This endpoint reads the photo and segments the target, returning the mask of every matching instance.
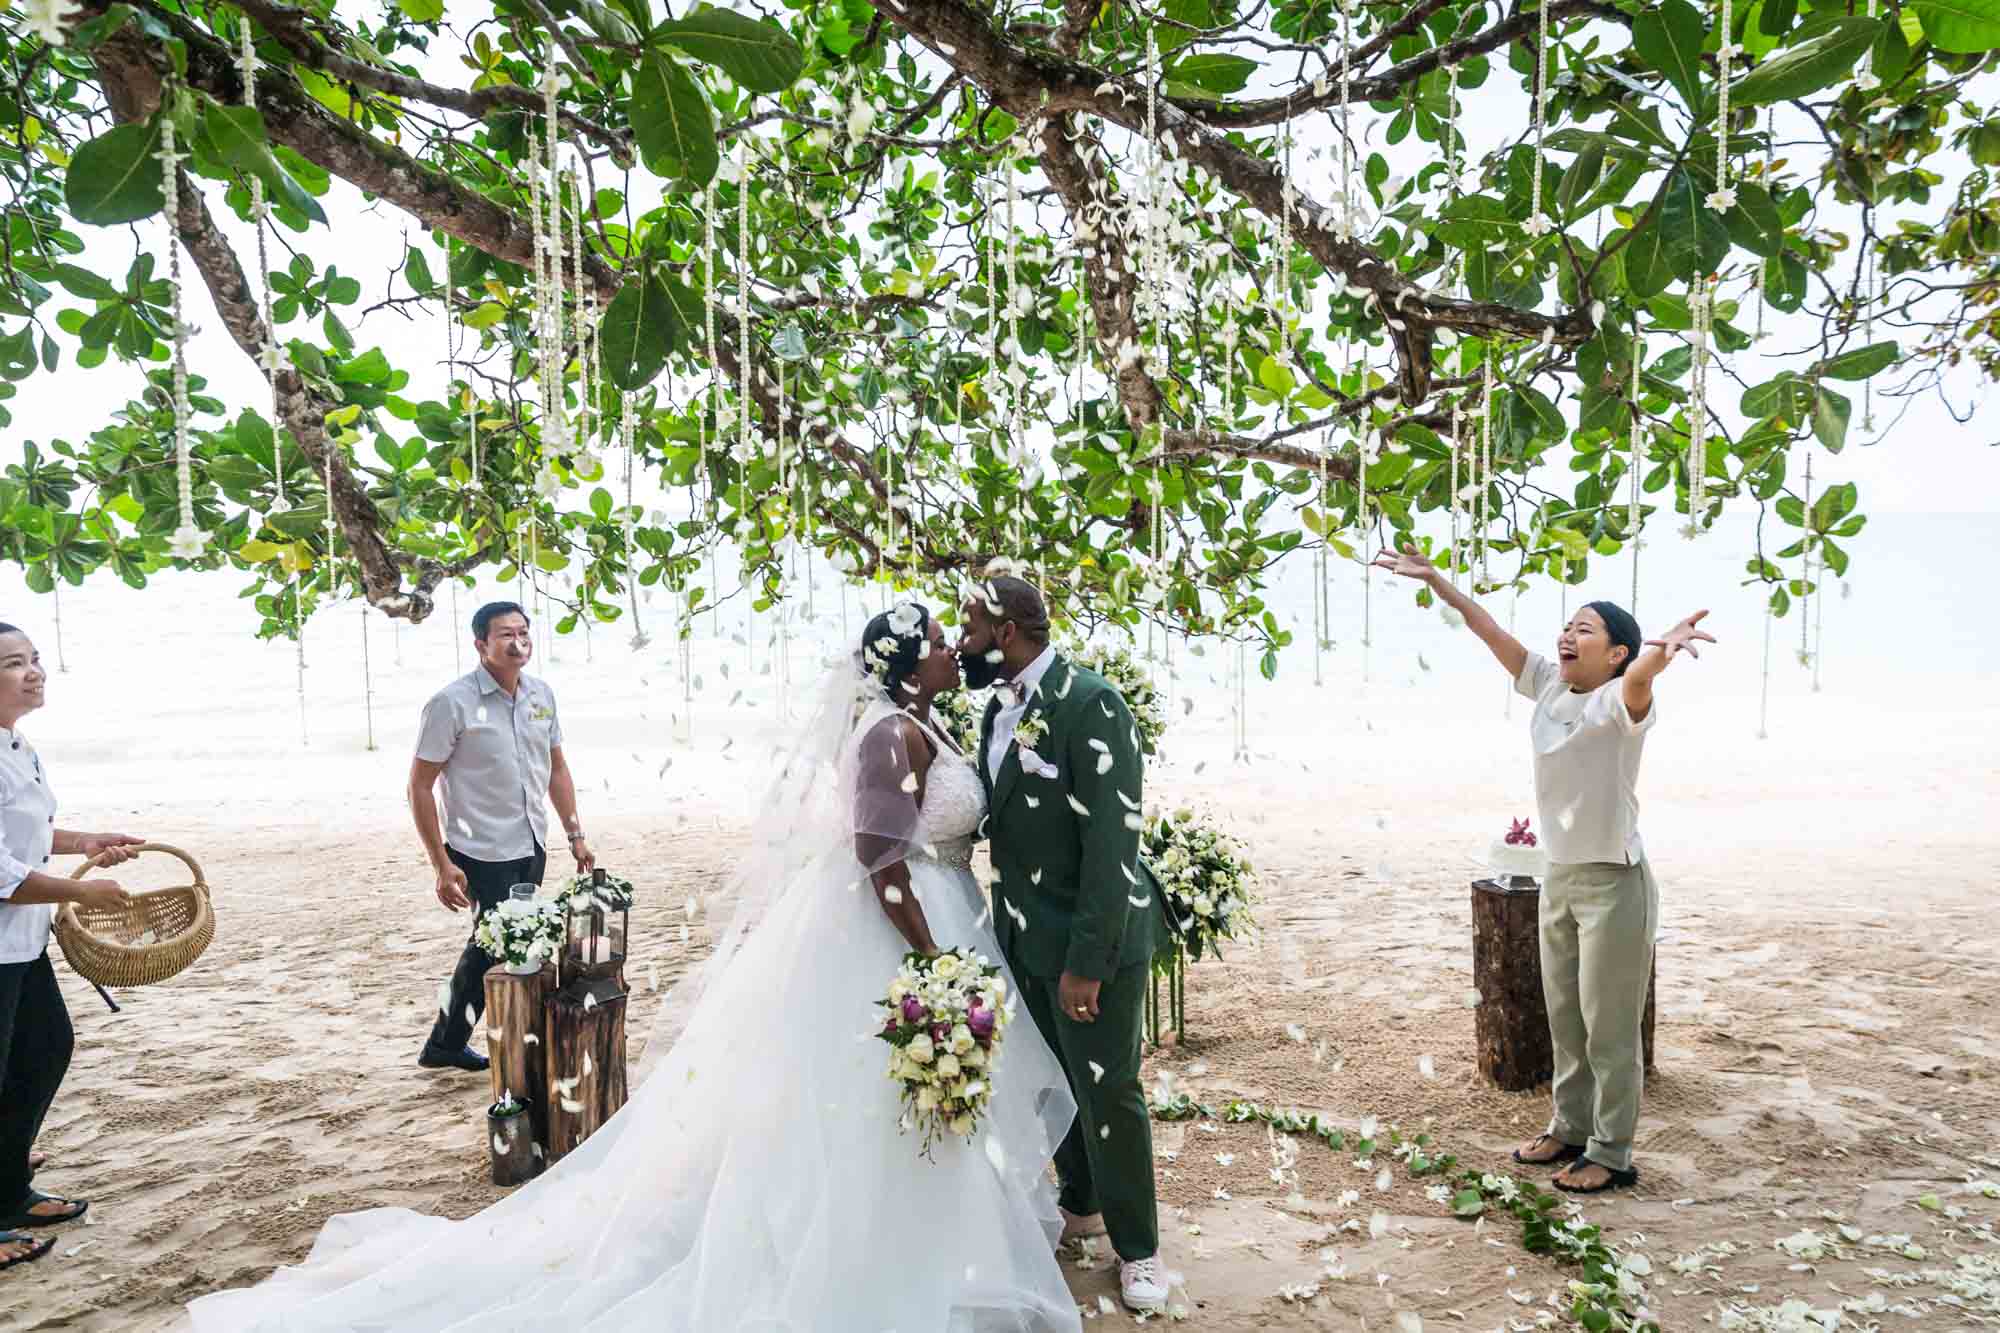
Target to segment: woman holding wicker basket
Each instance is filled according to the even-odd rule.
[[[33,1188],[30,1148],[67,1069],[74,1043],[70,1019],[46,951],[56,906],[67,902],[87,907],[121,907],[130,897],[114,880],[56,878],[46,868],[52,854],[84,854],[107,866],[130,859],[142,839],[113,834],[81,834],[56,827],[56,802],[37,753],[16,729],[24,716],[44,705],[46,675],[31,640],[12,625],[0,624],[0,1270],[43,1257],[55,1242],[30,1230],[55,1226],[81,1218],[88,1203],[43,1194]]]

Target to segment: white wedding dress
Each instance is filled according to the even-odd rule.
[[[1003,1044],[990,1114],[971,1141],[942,1141],[925,1161],[916,1133],[903,1133],[874,1010],[908,947],[886,918],[848,848],[817,854],[707,982],[669,1049],[609,1123],[546,1174],[462,1222],[388,1208],[330,1219],[303,1265],[279,1270],[258,1287],[204,1296],[188,1309],[195,1330],[534,1330],[705,1333],[1037,1333],[1081,1327],[1052,1249],[1061,1224],[1045,1168],[1075,1112],[1063,1073],[1026,1012],[1017,1007]],[[1001,959],[970,864],[972,838],[985,808],[982,786],[970,763],[942,744],[929,774],[907,867],[935,939]]]

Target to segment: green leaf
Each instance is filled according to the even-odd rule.
[[[1258,67],[1256,62],[1243,57],[1216,53],[1201,53],[1187,56],[1175,62],[1168,70],[1169,76],[1214,94],[1225,95],[1242,90]]]
[[[327,219],[318,202],[281,167],[271,150],[263,118],[255,108],[209,102],[204,113],[203,129],[225,162],[247,176],[253,175],[263,180],[277,203],[293,207],[314,221],[325,224]]]
[[[1701,16],[1687,0],[1666,0],[1642,13],[1632,24],[1632,44],[1639,56],[1651,67],[1661,72],[1680,93],[1690,109],[1699,105],[1701,76],[1700,52],[1705,36],[1705,25]]]
[[[1686,280],[1715,272],[1728,254],[1731,241],[1722,218],[1706,205],[1694,174],[1684,168],[1676,168],[1663,184],[1654,221],[1663,237],[1675,277]]]
[[[396,0],[396,7],[410,20],[417,23],[434,23],[441,20],[445,11],[444,0]]]
[[[1811,383],[1789,372],[1784,372],[1772,380],[1746,390],[1741,399],[1741,411],[1752,419],[1780,418],[1789,426],[1804,423],[1811,408],[1814,390]]]
[[[1443,220],[1436,228],[1437,236],[1448,244],[1462,248],[1475,248],[1506,245],[1518,239],[1521,224],[1509,216],[1504,201],[1489,195],[1469,195],[1449,203],[1443,211]]]
[[[674,343],[677,323],[667,290],[658,278],[650,275],[642,280],[629,282],[615,295],[602,320],[600,331],[604,376],[619,389],[637,389],[651,382],[662,369]]]
[[[494,301],[487,301],[466,314],[461,321],[469,328],[482,331],[493,327],[505,319],[507,312],[504,306]]]
[[[1479,1189],[1468,1187],[1457,1192],[1452,1198],[1451,1205],[1455,1215],[1461,1217],[1478,1217],[1485,1209],[1486,1205]]]
[[[1839,452],[1845,443],[1851,410],[1851,400],[1822,385],[1815,395],[1812,412],[1812,428],[1815,437],[1831,452]]]
[[[667,19],[654,28],[653,37],[673,44],[705,63],[717,66],[748,91],[767,94],[781,92],[797,80],[804,67],[804,53],[796,41],[777,25],[728,11],[710,9],[679,20]]]
[[[685,180],[693,189],[709,185],[719,165],[719,150],[709,105],[698,86],[680,63],[659,54],[648,54],[633,71],[633,94],[628,104],[628,114],[645,163],[656,175]]]
[[[156,125],[120,125],[80,146],[72,157],[65,180],[65,200],[70,213],[81,221],[98,225],[114,225],[147,217],[163,209],[162,171],[157,157],[159,141]]]
[[[1964,54],[1977,53],[2000,47],[2000,0],[1913,0],[1909,7],[1916,13],[1926,37],[1941,50]]]
[[[1802,98],[1827,87],[1846,76],[1879,35],[1879,21],[1862,18],[1842,18],[1834,20],[1812,38],[1773,56],[1735,82],[1731,89],[1732,104],[1748,106]]]
[[[1892,340],[1843,353],[1822,362],[1816,367],[1821,376],[1841,380],[1864,380],[1894,364],[1900,356],[1899,345]]]
[[[1737,205],[1724,215],[1725,227],[1733,242],[1766,259],[1782,250],[1785,227],[1770,194],[1761,184],[1746,180],[1736,182],[1733,187],[1737,196]]]

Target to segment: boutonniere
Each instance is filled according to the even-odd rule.
[[[535,704],[531,710],[531,720],[538,722],[547,721],[553,717],[553,710],[544,704]]]
[[[1058,776],[1057,768],[1039,756],[1036,748],[1046,737],[1048,729],[1046,720],[1042,716],[1030,714],[1025,716],[1016,724],[1012,740],[1018,751],[1023,770],[1045,779],[1052,779]]]

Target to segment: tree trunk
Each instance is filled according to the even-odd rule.
[[[625,1017],[627,996],[609,979],[576,982],[551,994],[547,1002],[546,1075],[551,1098],[547,1160],[552,1165],[594,1133],[625,1103],[627,1092]]]
[[[554,974],[550,967],[535,975],[513,975],[498,965],[488,970],[485,980],[489,1064],[493,1101],[510,1091],[528,1104],[534,1142],[547,1148],[549,1135],[549,1101],[544,1052],[548,1041],[545,999],[553,986]]]
[[[1475,1037],[1478,1066],[1483,1074],[1499,1088],[1510,1091],[1530,1089],[1551,1080],[1553,1057],[1539,958],[1539,884],[1521,876],[1519,889],[1489,878],[1472,883],[1474,979],[1479,998],[1475,1013]],[[1649,983],[1642,1025],[1644,1067],[1650,1074],[1655,1068],[1657,956]]]

